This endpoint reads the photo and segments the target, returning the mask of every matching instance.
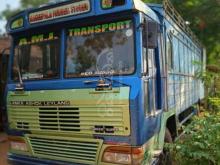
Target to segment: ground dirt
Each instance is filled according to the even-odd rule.
[[[8,165],[7,162],[7,154],[9,146],[9,144],[7,140],[7,136],[3,133],[0,133],[0,165]]]

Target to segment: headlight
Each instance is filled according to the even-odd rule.
[[[26,143],[24,139],[20,137],[9,137],[10,147],[11,150],[13,150],[27,152],[28,150]]]
[[[109,152],[105,152],[103,156],[103,162],[113,163],[122,164],[131,164],[131,155],[127,154],[113,153]]]
[[[135,165],[140,165],[144,157],[144,152],[142,148],[137,148],[117,146],[112,146],[114,147],[107,147],[104,152],[102,159],[103,162],[116,164],[131,165],[129,164]]]

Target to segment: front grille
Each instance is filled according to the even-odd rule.
[[[24,122],[17,122],[17,128],[22,129],[29,129],[29,124]]]
[[[65,133],[68,132],[88,134],[126,135],[129,135],[130,120],[128,106],[129,105],[110,105],[102,106],[104,105],[89,106],[85,106],[73,107],[69,106],[63,107],[51,107],[53,106],[45,107],[21,106],[9,106],[9,118],[10,126],[12,129],[28,131],[44,131]]]
[[[79,112],[79,108],[39,108],[39,116],[40,128],[43,130],[55,130],[66,131],[70,131],[79,132],[80,130]]]
[[[33,155],[33,156],[42,158],[51,159],[69,162],[75,163],[90,164],[97,164],[98,155],[102,142],[103,141],[91,139],[82,139],[84,138],[77,139],[67,138],[61,137],[63,138],[54,137],[32,136],[32,135],[28,137],[32,149]]]

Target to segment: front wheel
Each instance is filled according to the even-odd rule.
[[[174,164],[172,162],[172,158],[170,153],[168,149],[164,148],[163,151],[164,152],[160,155],[159,160],[159,161],[158,165],[170,165]],[[165,134],[164,143],[171,143],[173,142],[171,134],[168,128],[166,128]]]

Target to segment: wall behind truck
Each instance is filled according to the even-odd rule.
[[[4,52],[4,57],[3,54],[2,55],[4,49],[9,48],[10,44],[10,38],[7,36],[0,36],[0,131],[4,130],[3,129],[3,117],[4,117],[2,112],[3,110],[3,105],[4,107],[3,101],[5,86],[7,78],[7,72],[8,62],[9,54],[9,50],[8,50]]]

